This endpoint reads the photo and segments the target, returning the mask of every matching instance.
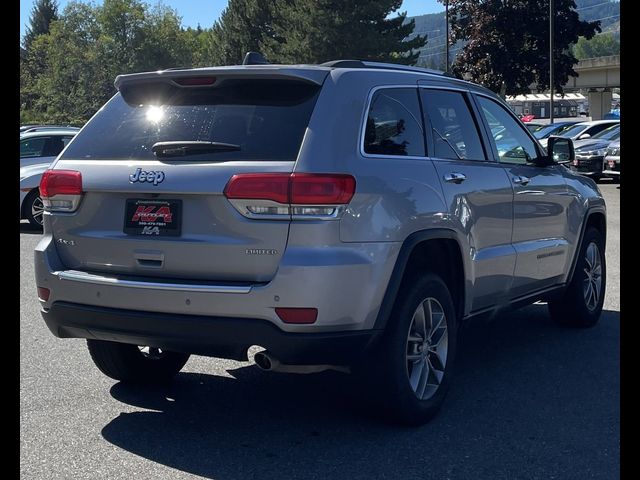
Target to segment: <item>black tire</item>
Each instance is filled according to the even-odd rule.
[[[176,375],[186,363],[189,358],[189,354],[163,351],[157,355],[147,355],[136,345],[89,339],[87,344],[92,360],[101,372],[113,379],[131,383],[163,383],[168,381]]]
[[[383,409],[379,412],[402,424],[417,426],[428,422],[439,410],[447,393],[452,375],[457,343],[457,323],[453,301],[446,285],[438,275],[428,273],[409,282],[396,303],[380,346],[369,361],[369,383],[373,382],[377,398],[377,405]],[[443,339],[448,343],[445,364],[439,386],[435,390],[428,398],[419,398],[410,382],[409,375],[410,368],[417,368],[419,361],[415,364],[407,358],[411,347],[408,342],[415,312],[428,298],[435,299],[444,314],[447,336]],[[427,389],[431,388],[428,383],[430,376],[427,376]]]
[[[33,227],[42,228],[42,215],[36,216],[35,217],[33,213],[34,209],[34,204],[42,206],[42,201],[39,193],[39,189],[34,189],[25,197],[23,205],[23,217],[28,220]]]
[[[601,233],[595,227],[588,227],[583,239],[572,280],[563,296],[556,300],[549,301],[548,306],[551,317],[557,324],[569,327],[580,328],[586,328],[594,326],[599,320],[603,306],[606,287],[606,269],[604,245],[604,240]],[[601,267],[601,286],[597,301],[592,301],[593,305],[588,305],[586,285],[588,281],[587,270],[591,269],[586,257],[587,251],[592,244],[596,245]]]

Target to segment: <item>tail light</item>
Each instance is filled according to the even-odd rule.
[[[43,174],[39,187],[40,193],[45,209],[49,211],[72,212],[76,210],[80,201],[82,193],[82,177],[80,172],[71,170],[46,170]]]
[[[224,189],[225,195],[239,212],[248,218],[273,219],[291,218],[296,219],[335,219],[340,217],[355,193],[355,180],[353,176],[345,174],[259,173],[233,175]]]

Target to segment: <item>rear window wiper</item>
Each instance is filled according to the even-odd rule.
[[[218,142],[200,141],[165,141],[155,143],[152,147],[152,152],[158,157],[172,157],[190,155],[214,152],[228,152],[241,150],[240,146],[236,144]]]

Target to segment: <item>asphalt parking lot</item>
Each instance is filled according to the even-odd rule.
[[[171,385],[163,388],[130,388],[103,376],[93,365],[83,341],[54,339],[42,321],[35,293],[32,253],[40,234],[21,224],[21,316],[20,321],[21,477],[27,479],[169,479],[208,478],[225,480],[261,478],[350,479],[614,479],[620,477],[619,458],[620,411],[619,356],[620,327],[619,306],[619,186],[602,184],[608,208],[608,283],[604,314],[596,328],[578,331],[560,328],[551,323],[542,304],[469,326],[459,345],[458,373],[442,411],[431,423],[413,430],[385,424],[361,413],[348,376],[328,373],[305,376],[263,373],[250,363],[193,357]]]

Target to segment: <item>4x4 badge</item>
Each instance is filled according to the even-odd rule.
[[[165,175],[163,171],[143,171],[139,167],[133,174],[129,175],[129,179],[130,183],[143,182],[153,183],[155,187],[160,183],[162,183],[165,178]]]

